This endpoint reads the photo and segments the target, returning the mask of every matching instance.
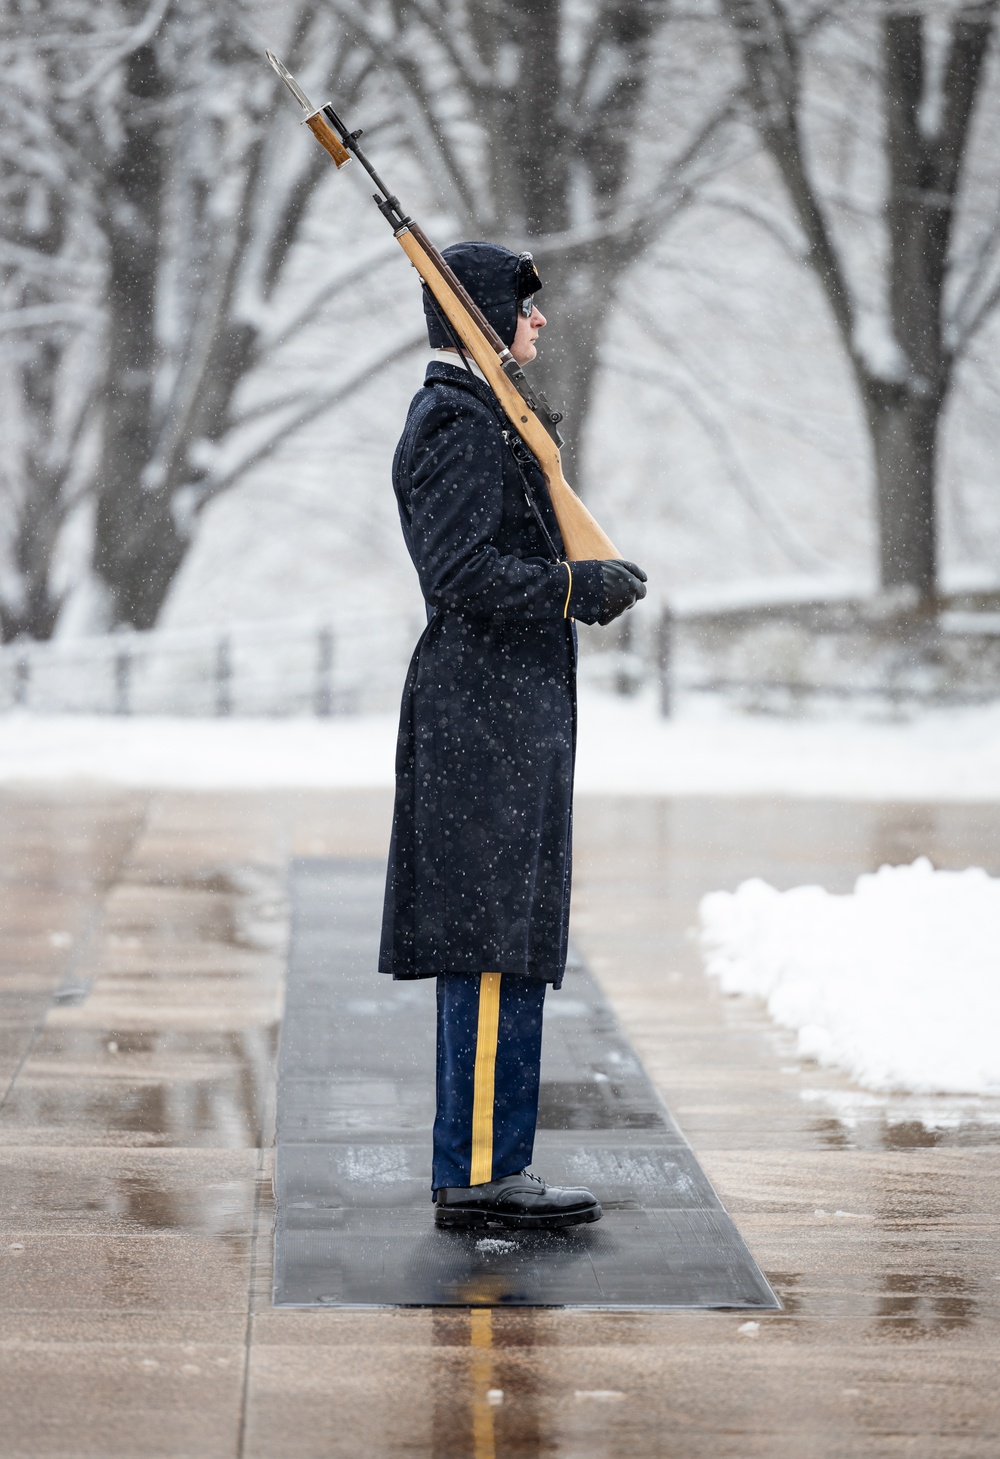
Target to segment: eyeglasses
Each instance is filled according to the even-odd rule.
[[[541,281],[530,252],[523,252],[518,256],[515,277],[515,296],[518,302],[519,312],[526,318],[530,318],[534,306],[533,299],[535,294],[541,287]]]

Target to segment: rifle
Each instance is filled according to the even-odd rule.
[[[267,58],[305,112],[304,122],[340,170],[355,156],[378,189],[373,199],[442,313],[485,376],[516,432],[537,460],[543,473],[569,561],[620,558],[620,553],[567,482],[561,468],[559,421],[563,418],[527,380],[521,368],[439,252],[412,218],[402,212],[398,198],[390,193],[358,145],[362,130],[349,131],[330,105],[315,107],[280,61],[268,50]]]

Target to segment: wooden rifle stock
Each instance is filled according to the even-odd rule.
[[[560,448],[504,372],[495,347],[447,276],[459,283],[444,261],[435,259],[420,230],[413,225],[396,233],[399,243],[493,389],[506,415],[537,461],[544,476],[568,560],[611,559],[622,555],[562,475]],[[501,341],[495,336],[500,350],[505,349]],[[481,323],[493,333],[484,318]]]
[[[433,244],[413,220],[402,214],[397,197],[390,194],[356,142],[361,133],[348,131],[331,107],[315,108],[277,58],[267,51],[268,59],[307,114],[305,122],[339,168],[354,155],[379,189],[375,202],[392,227],[396,238],[457,335],[487,380],[513,427],[535,457],[544,476],[568,560],[619,559],[621,554],[563,476],[556,423],[561,419],[535,398],[509,351]]]

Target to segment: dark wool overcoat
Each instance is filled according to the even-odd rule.
[[[567,614],[569,571],[541,472],[531,457],[522,469],[551,546],[528,502],[524,482],[504,433],[505,420],[491,388],[460,366],[434,362],[414,400],[395,457],[393,474],[403,531],[428,608],[428,624],[413,653],[403,694],[396,762],[396,794],[379,967],[399,979],[430,977],[446,972],[499,971],[560,983],[565,969],[571,869],[571,818],[576,726],[576,643],[571,614],[593,622],[601,608],[600,564],[572,564],[573,593]]]

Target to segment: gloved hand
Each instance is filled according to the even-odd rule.
[[[646,596],[646,573],[634,563],[623,560],[612,559],[601,562],[601,573],[603,588],[603,601],[598,623],[605,627],[621,614]]]

